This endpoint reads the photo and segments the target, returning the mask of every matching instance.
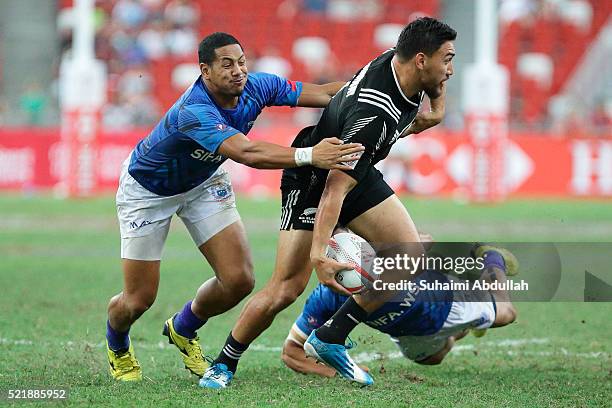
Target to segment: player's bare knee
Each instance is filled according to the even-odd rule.
[[[234,296],[241,299],[247,296],[252,292],[254,288],[255,282],[253,277],[244,277],[239,280],[232,283],[230,291]]]
[[[255,279],[252,270],[245,267],[236,270],[232,275],[230,279],[224,280],[223,285],[227,293],[236,298],[242,299],[247,296],[253,291],[255,284]]]
[[[129,311],[132,320],[136,319],[146,312],[153,304],[155,300],[155,294],[141,294],[137,295],[128,296],[125,303]]]

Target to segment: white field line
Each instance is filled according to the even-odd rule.
[[[57,347],[76,348],[80,347],[103,348],[107,345],[105,342],[94,343],[85,341],[59,341],[55,342],[45,341],[36,341],[28,339],[9,339],[0,337],[0,346],[35,346]],[[166,341],[160,341],[156,343],[150,342],[141,342],[139,341],[134,343],[137,348],[152,350],[150,349],[160,349],[171,348],[174,347]],[[254,344],[248,349],[263,352],[281,352],[283,347],[277,346],[269,346]]]
[[[494,223],[483,221],[472,221],[468,224],[461,221],[447,220],[442,223],[431,219],[422,219],[420,227],[423,231],[427,230],[435,236],[444,234],[477,236],[500,236],[500,230],[507,236],[548,237],[561,237],[570,232],[573,239],[581,238],[604,237],[609,236],[612,228],[612,220],[563,220],[555,218],[548,220],[498,220]],[[59,215],[51,218],[43,216],[15,214],[8,218],[0,218],[0,230],[9,232],[14,231],[34,230],[39,232],[40,226],[44,225],[44,232],[70,231],[118,231],[117,222],[115,216],[79,216]],[[276,215],[271,217],[251,217],[243,219],[249,232],[277,232],[279,219]],[[177,223],[172,223],[171,230],[184,229]]]
[[[477,353],[489,354],[506,355],[511,357],[532,356],[546,357],[555,356],[562,356],[592,359],[608,359],[612,357],[609,353],[601,351],[591,352],[573,352],[561,347],[553,350],[546,351],[524,350],[525,349],[512,350],[512,348],[517,348],[532,345],[539,345],[550,344],[550,339],[546,338],[532,338],[530,339],[505,339],[497,341],[490,341],[480,342],[476,344],[457,344],[450,352],[454,354]],[[400,351],[385,353],[362,352],[353,357],[356,362],[363,363],[384,359],[395,359],[404,357]]]
[[[504,339],[496,341],[481,341],[476,344],[459,344],[452,349],[451,353],[456,354],[475,353],[505,355],[511,357],[531,356],[540,357],[561,356],[592,359],[608,359],[612,357],[609,353],[601,351],[585,352],[570,351],[562,347],[546,351],[524,350],[524,346],[535,345],[551,345],[551,340],[547,338],[528,338],[524,339]],[[105,347],[105,342],[93,343],[84,341],[40,342],[27,339],[9,339],[0,337],[0,346],[44,346],[74,348],[88,347],[101,349]],[[387,353],[367,352],[362,352],[352,356],[357,363],[365,363],[375,361],[402,358],[401,352],[396,351]],[[137,342],[135,347],[144,349],[153,350],[172,348],[167,342],[161,341],[156,343],[146,342]],[[280,353],[283,348],[279,346],[269,346],[258,344],[253,344],[248,349],[257,352]]]

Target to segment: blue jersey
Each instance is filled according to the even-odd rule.
[[[406,336],[419,336],[433,334],[441,329],[449,314],[453,299],[452,291],[436,290],[418,291],[419,282],[425,280],[429,282],[436,280],[442,283],[448,281],[445,276],[437,272],[426,271],[415,279],[416,287],[414,292],[407,291],[394,301],[386,303],[380,308],[368,316],[367,325],[382,332],[395,337]],[[327,287],[319,284],[307,299],[303,311],[296,321],[297,327],[307,336],[314,330],[330,319],[348,298],[333,291]]]
[[[232,109],[223,109],[216,104],[200,76],[186,91],[168,111],[149,135],[138,143],[134,149],[128,171],[130,175],[148,190],[158,195],[169,196],[185,192],[197,186],[209,178],[227,158],[217,153],[218,149],[223,141],[238,133],[247,134],[265,106],[296,106],[302,87],[302,83],[289,81],[275,75],[263,73],[254,73],[248,75],[245,87],[236,107]]]

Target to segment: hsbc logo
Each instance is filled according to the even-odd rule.
[[[601,141],[577,140],[572,143],[571,149],[572,159],[572,171],[571,188],[574,193],[581,195],[599,194],[604,195],[612,195],[612,141]]]

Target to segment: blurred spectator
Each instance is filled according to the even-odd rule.
[[[156,21],[164,21],[164,14],[165,0],[140,0],[141,3],[146,10],[147,14],[147,22]]]
[[[324,13],[326,10],[328,6],[328,0],[302,0],[303,6],[303,10],[307,12],[320,13]]]
[[[116,97],[104,107],[102,114],[102,121],[105,128],[116,130],[124,130],[133,127],[140,127],[149,126],[158,120],[160,112],[159,106],[151,94],[147,93],[127,96]]]
[[[115,21],[127,28],[137,28],[146,20],[147,16],[145,8],[143,7],[141,3],[135,0],[118,0],[113,9],[112,16]]]
[[[167,5],[164,12],[164,18],[174,26],[181,27],[193,26],[199,21],[199,11],[191,0],[171,0]]]
[[[167,46],[166,41],[167,30],[163,21],[153,21],[150,25],[138,34],[137,41],[138,44],[143,50],[147,59],[152,60],[157,60],[163,58],[167,53],[169,47]]]
[[[27,86],[26,90],[21,97],[19,103],[20,109],[25,118],[25,122],[27,125],[38,126],[42,125],[46,108],[47,108],[47,98],[39,82],[32,82]]]
[[[122,102],[118,96],[116,96],[105,105],[102,111],[102,122],[105,129],[114,130],[124,130],[132,126],[132,122],[130,112]]]
[[[136,38],[134,33],[124,29],[119,28],[110,35],[110,44],[113,50],[122,66],[137,65],[146,62],[146,52],[141,47]]]
[[[160,111],[160,107],[151,93],[147,93],[145,94],[137,94],[130,97],[127,105],[131,115],[131,121],[133,126],[146,126],[155,122],[159,119]]]
[[[149,93],[152,88],[153,78],[143,65],[126,70],[119,78],[117,86],[118,93],[124,97],[128,97],[131,95],[137,95]]]
[[[165,40],[167,46],[172,54],[178,57],[181,57],[197,55],[196,51],[199,43],[198,37],[192,29],[186,28],[177,28],[167,33]]]

